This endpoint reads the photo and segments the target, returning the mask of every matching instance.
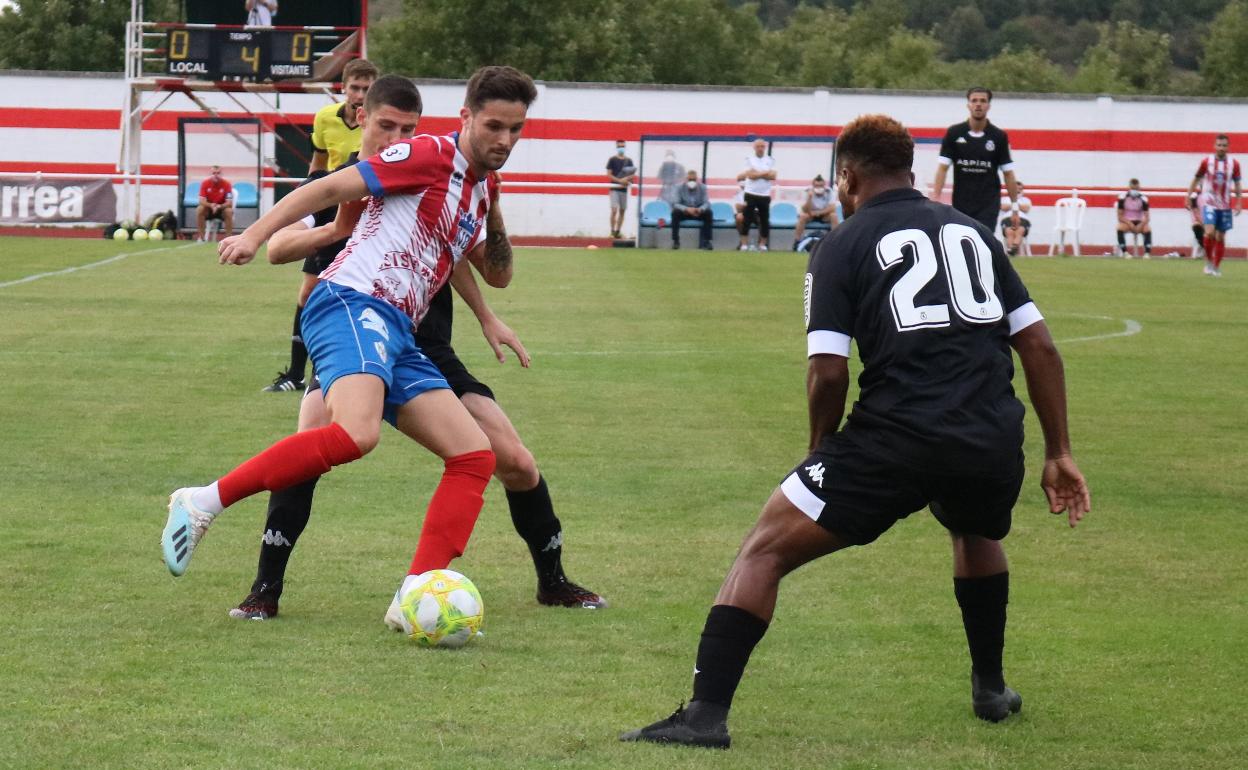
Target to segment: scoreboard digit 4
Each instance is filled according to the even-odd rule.
[[[254,81],[311,78],[313,74],[313,34],[309,31],[200,29],[169,29],[166,40],[167,60],[166,72],[170,75],[200,77],[206,79],[235,78]]]

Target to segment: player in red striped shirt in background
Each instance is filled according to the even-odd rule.
[[[1193,205],[1191,197],[1198,185],[1202,185],[1204,200],[1203,210],[1205,265],[1204,274],[1221,277],[1220,267],[1225,251],[1225,235],[1233,226],[1233,218],[1239,215],[1242,210],[1242,192],[1240,166],[1238,161],[1228,156],[1229,138],[1224,134],[1219,134],[1215,141],[1215,153],[1202,160],[1188,189],[1188,206]],[[1230,190],[1233,189],[1235,201],[1233,210],[1230,201]]]

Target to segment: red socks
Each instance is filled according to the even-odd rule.
[[[1225,251],[1225,240],[1220,240],[1215,243],[1215,250],[1213,260],[1214,269],[1220,269],[1220,265],[1223,259]]]
[[[441,481],[431,498],[409,574],[415,575],[434,569],[445,569],[452,560],[462,554],[468,542],[483,504],[483,492],[494,470],[496,458],[491,450],[479,450],[447,459]]]
[[[1216,249],[1217,241],[1210,235],[1206,235],[1203,240],[1203,244],[1207,261],[1212,263],[1216,256]]]
[[[276,491],[324,474],[334,466],[360,459],[362,455],[356,443],[340,425],[332,423],[326,427],[298,433],[281,440],[239,466],[218,481],[218,490],[223,506],[227,507],[240,500],[263,490]]]

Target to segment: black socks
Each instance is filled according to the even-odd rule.
[[[555,514],[545,479],[539,476],[538,484],[531,490],[519,492],[505,490],[514,527],[527,544],[541,585],[549,587],[565,579],[561,563],[562,543],[561,523]]]
[[[1008,597],[1009,575],[1008,571],[991,576],[978,578],[954,578],[954,592],[961,610],[973,668],[982,686],[995,692],[1001,692],[1005,685],[1003,675],[1002,658]]]
[[[294,545],[309,521],[314,489],[320,477],[316,477],[308,481],[271,493],[256,578],[256,586],[265,583],[272,584],[282,581]]]
[[[729,708],[753,649],[763,637],[769,624],[748,611],[730,605],[714,605],[709,612],[698,649],[693,688],[693,701],[721,705],[725,711]]]
[[[301,334],[301,316],[304,306],[297,306],[292,328],[291,345],[291,354],[290,363],[287,374],[290,379],[303,382],[308,353]]]

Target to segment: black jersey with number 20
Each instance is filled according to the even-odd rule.
[[[831,354],[849,357],[850,339],[856,340],[863,367],[859,380],[860,393],[843,430],[824,441],[852,438],[859,446],[921,468],[991,475],[1017,462],[1024,410],[1012,389],[1013,363],[1008,337],[1042,318],[1022,282],[991,232],[968,216],[910,189],[896,189],[875,196],[821,241],[810,258],[805,293],[809,355]]]

